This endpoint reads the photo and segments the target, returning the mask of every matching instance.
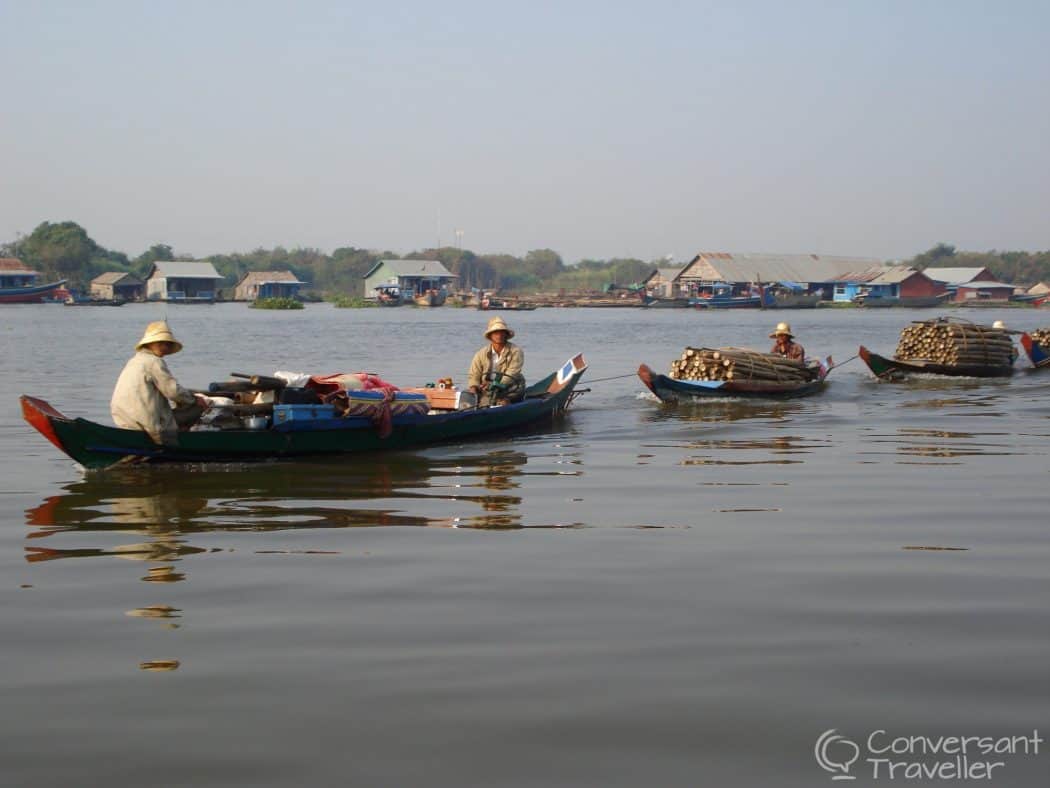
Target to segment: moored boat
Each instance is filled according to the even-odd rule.
[[[0,286],[0,303],[41,303],[51,297],[64,286],[66,280],[60,280],[49,284],[20,287],[6,287]]]
[[[44,400],[26,395],[21,396],[22,416],[50,442],[87,469],[101,469],[121,462],[182,463],[253,461],[313,455],[329,455],[406,448],[488,434],[503,433],[563,413],[574,398],[576,386],[587,367],[582,355],[576,355],[554,372],[526,389],[523,401],[496,407],[390,413],[385,438],[372,417],[355,415],[345,417],[295,418],[292,412],[287,419],[262,429],[194,430],[179,433],[175,446],[156,445],[145,432],[108,426],[80,418],[68,418]]]
[[[636,373],[645,386],[663,402],[698,401],[718,397],[787,399],[811,395],[822,391],[826,385],[825,380],[829,370],[822,365],[811,366],[812,376],[810,380],[795,382],[783,382],[759,380],[682,380],[658,373],[643,363]]]
[[[884,379],[898,379],[917,374],[964,377],[990,378],[1011,376],[1015,370],[1012,364],[943,364],[919,359],[905,360],[884,357],[871,351],[864,346],[859,346],[858,355],[876,377]]]

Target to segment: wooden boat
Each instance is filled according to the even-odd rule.
[[[819,304],[822,298],[821,293],[778,293],[773,295],[773,302],[770,308],[781,309],[809,309],[816,308]]]
[[[435,307],[444,305],[447,297],[447,290],[430,289],[416,296],[412,299],[416,306],[429,307]]]
[[[676,379],[653,371],[649,366],[642,364],[636,373],[645,386],[663,402],[696,401],[718,397],[786,399],[807,396],[823,390],[829,369],[823,365],[812,366],[813,379],[799,383],[779,383],[771,381],[709,381]]]
[[[404,302],[404,295],[398,285],[380,285],[375,287],[376,295],[376,303],[381,306],[401,306]]]
[[[962,377],[971,377],[986,378],[1011,376],[1014,371],[1013,365],[973,364],[947,365],[920,360],[910,360],[906,361],[880,356],[861,345],[857,354],[878,378],[891,379],[900,379],[913,374],[923,374]]]
[[[853,303],[860,307],[869,309],[877,307],[907,307],[913,309],[923,309],[942,306],[948,298],[948,292],[940,295],[859,295],[853,296]]]
[[[145,432],[114,427],[63,415],[44,400],[24,395],[20,398],[24,418],[47,439],[86,469],[101,469],[123,461],[200,463],[253,461],[312,455],[330,455],[406,448],[476,436],[506,432],[564,412],[578,392],[574,389],[587,367],[582,355],[576,355],[553,373],[526,389],[523,401],[497,407],[392,415],[390,433],[382,438],[371,418],[355,416],[311,421],[292,420],[264,429],[246,429],[179,432],[176,446],[157,446]]]
[[[41,303],[54,296],[64,285],[67,280],[61,280],[47,284],[23,286],[0,286],[0,303]]]
[[[642,298],[642,306],[646,308],[687,308],[691,306],[691,299],[683,297],[667,297],[644,295]]]
[[[79,299],[71,298],[64,301],[64,306],[122,306],[127,302],[122,299]]]
[[[485,311],[499,310],[504,311],[531,311],[536,309],[538,305],[519,301],[513,301],[496,297],[486,296],[477,302],[477,309]]]
[[[690,306],[700,309],[766,308],[775,306],[775,301],[771,292],[762,287],[758,288],[758,292],[750,295],[732,295],[732,288],[728,286],[716,286],[709,295],[689,299]]]
[[[1026,354],[1034,367],[1038,369],[1043,368],[1050,367],[1050,351],[1042,345],[1026,332],[1021,334],[1020,343]]]

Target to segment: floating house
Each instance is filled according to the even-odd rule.
[[[246,272],[237,283],[234,290],[234,301],[252,301],[262,298],[297,298],[301,287],[306,283],[298,280],[294,274],[289,271]]]
[[[91,281],[89,288],[90,298],[97,300],[109,300],[141,301],[145,299],[146,285],[142,280],[130,273],[124,272],[107,272],[98,276]]]
[[[156,261],[152,266],[146,283],[148,300],[157,301],[210,303],[216,301],[217,291],[223,279],[209,261]]]
[[[680,295],[677,291],[677,279],[683,270],[682,266],[672,268],[656,268],[642,283],[645,290],[649,295],[659,298],[674,298]]]
[[[689,296],[712,291],[716,285],[731,284],[734,295],[745,294],[757,284],[769,285],[789,282],[796,291],[800,285],[809,293],[821,293],[824,300],[832,300],[834,296],[834,285],[841,277],[850,273],[885,267],[878,258],[799,254],[741,254],[721,252],[699,252],[675,278],[675,295]]]
[[[910,300],[937,297],[947,292],[945,286],[931,279],[924,273],[909,266],[876,266],[860,272],[851,272],[836,278],[833,284],[833,302],[850,302],[860,298],[869,299],[885,299],[900,300],[907,304]]]
[[[422,296],[433,291],[440,292],[449,290],[457,277],[438,261],[428,260],[379,260],[364,276],[364,298],[377,299],[379,295],[377,288],[382,285],[397,285],[404,300],[410,300],[417,296]]]
[[[946,267],[944,268],[927,268],[923,271],[933,280],[942,283],[951,295],[951,300],[958,303],[973,301],[1007,301],[1015,291],[1015,285],[997,281],[995,276],[985,267]]]

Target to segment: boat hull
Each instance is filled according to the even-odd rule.
[[[782,384],[771,382],[721,381],[692,381],[675,379],[656,372],[643,363],[636,372],[644,385],[663,402],[703,401],[713,398],[778,399],[788,399],[807,396],[818,393],[825,388],[826,371],[822,371],[817,379],[799,384]]]
[[[498,407],[451,411],[430,415],[405,414],[392,416],[392,431],[383,438],[370,418],[350,417],[333,421],[329,429],[279,430],[225,430],[180,432],[175,446],[158,446],[142,431],[117,428],[63,415],[44,400],[24,395],[20,398],[24,419],[46,438],[86,469],[99,469],[130,461],[161,463],[244,462],[317,455],[330,455],[400,449],[510,431],[563,413],[573,399],[575,387],[587,367],[582,355],[577,355],[555,372],[527,389],[524,401]]]
[[[6,288],[0,288],[0,303],[41,303],[65,285],[66,279],[55,282],[37,286]]]
[[[1050,367],[1050,350],[1044,347],[1027,333],[1022,333],[1020,339],[1020,343],[1033,366],[1038,369]]]
[[[935,375],[957,377],[995,378],[1010,377],[1014,372],[1013,365],[946,365],[920,361],[904,361],[884,357],[874,353],[861,345],[857,354],[876,376],[885,379],[897,379],[917,374]]]

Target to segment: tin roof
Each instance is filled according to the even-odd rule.
[[[160,277],[210,279],[222,280],[223,278],[209,261],[158,261],[153,264],[148,278]]]
[[[832,281],[841,282],[854,282],[868,284],[898,284],[921,272],[909,266],[880,266],[867,269],[862,271],[850,272],[837,277]]]
[[[1015,285],[996,281],[984,280],[976,280],[954,285],[959,289],[973,289],[977,290],[984,289],[996,289],[1005,288],[1014,289]]]
[[[238,288],[243,285],[258,284],[256,285],[283,283],[288,284],[308,284],[297,279],[295,275],[289,271],[251,271],[244,274],[237,284]]]
[[[112,271],[114,272],[106,272],[94,278],[91,282],[92,285],[114,285],[120,283],[131,285],[139,285],[144,283],[139,278],[128,272]]]
[[[925,274],[935,281],[951,285],[956,285],[969,282],[988,269],[984,267],[951,267],[937,268],[929,267],[923,270]]]
[[[391,274],[397,276],[422,277],[432,278],[436,277],[457,278],[455,274],[451,273],[441,262],[432,260],[411,260],[394,259],[390,260],[382,260],[376,263],[369,271],[364,274],[363,279],[371,276],[381,267],[387,267]]]
[[[679,279],[704,279],[732,282],[750,282],[758,280],[765,282],[783,281],[804,282],[808,283],[833,281],[844,274],[857,271],[863,271],[882,266],[882,261],[876,258],[836,256],[809,254],[742,254],[718,252],[699,252],[681,272]]]

